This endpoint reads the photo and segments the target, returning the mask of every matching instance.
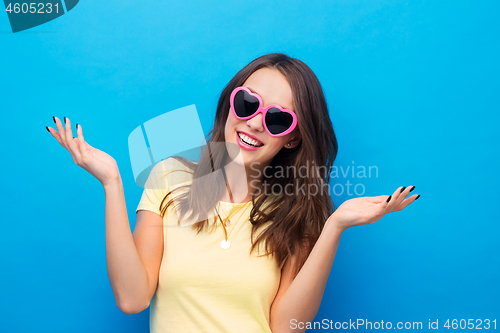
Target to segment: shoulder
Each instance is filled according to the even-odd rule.
[[[192,181],[195,167],[196,167],[196,163],[180,158],[174,157],[170,157],[157,163],[154,168],[159,172],[162,172],[165,177],[170,187],[178,185],[187,183]]]
[[[159,166],[161,166],[162,169],[166,171],[192,171],[192,168],[189,164],[196,165],[196,163],[188,161],[189,160],[184,161],[181,159],[174,156],[175,157],[169,157],[163,160],[162,160],[155,165],[155,168]]]
[[[197,164],[189,161],[183,161],[175,157],[170,157],[160,161],[153,167],[153,171],[158,172],[162,172],[166,175],[177,172],[188,173],[193,174],[195,165]]]

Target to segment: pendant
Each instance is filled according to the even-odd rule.
[[[231,244],[229,240],[222,240],[220,244],[221,248],[226,250],[227,249],[231,246]]]

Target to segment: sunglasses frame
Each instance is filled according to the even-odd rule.
[[[274,137],[278,137],[286,135],[292,132],[296,128],[297,124],[297,118],[296,114],[292,111],[288,109],[283,108],[276,104],[272,104],[264,108],[262,107],[263,103],[262,98],[256,93],[251,92],[247,87],[241,86],[234,89],[230,97],[230,103],[231,109],[235,117],[240,120],[246,120],[255,117],[259,113],[263,113],[263,123],[264,127],[270,136]],[[275,134],[271,133],[267,126],[266,121],[266,115],[269,109],[276,108],[285,113],[291,114],[293,120],[291,126],[285,131],[281,133]],[[256,112],[251,115],[246,117],[242,117],[238,116],[234,108],[234,99],[237,93],[242,90],[247,92],[252,96],[257,98],[259,102],[259,107]]]

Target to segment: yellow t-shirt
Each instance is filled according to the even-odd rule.
[[[219,220],[216,228],[197,234],[190,225],[179,227],[177,215],[172,205],[169,207],[163,219],[164,250],[159,275],[157,290],[150,303],[150,329],[152,333],[236,333],[270,333],[269,321],[271,305],[278,290],[282,270],[271,255],[258,257],[255,249],[250,256],[252,223],[248,220],[252,204],[237,204],[221,202],[222,210],[228,212],[239,206],[247,209],[234,214],[230,225],[226,227],[231,245],[229,249],[221,249],[220,242],[225,239],[223,228]],[[176,170],[190,170],[174,158],[169,158],[156,164],[149,176],[141,199],[136,211],[143,209],[160,214],[159,207],[162,200],[169,190],[169,180],[175,179],[178,184],[192,181],[192,175],[188,172],[180,172]]]

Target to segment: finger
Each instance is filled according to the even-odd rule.
[[[68,149],[73,157],[73,158],[77,164],[81,164],[81,160],[82,160],[80,151],[73,137],[71,126],[71,122],[70,122],[69,118],[65,118],[66,120],[66,138],[68,146]]]
[[[400,203],[399,206],[396,207],[396,211],[400,211],[402,210],[415,201],[420,195],[415,194],[407,198]]]
[[[387,198],[387,203],[385,206],[385,210],[388,211],[392,211],[394,204],[398,198],[401,192],[402,187],[399,187],[394,193]]]
[[[401,187],[401,191],[400,194],[394,204],[394,207],[398,207],[401,203],[407,196],[410,192],[410,189],[414,186],[410,186],[406,187]]]
[[[51,127],[47,126],[51,135],[58,141],[58,143],[66,149],[66,144],[65,146],[64,138],[58,132],[58,130]],[[59,120],[57,117],[53,117],[54,122],[57,129],[57,121],[61,122]]]
[[[80,153],[82,157],[82,161],[85,161],[88,157],[88,149],[85,143],[82,131],[81,125],[78,124],[76,125],[77,129],[77,138],[79,145]]]
[[[65,130],[59,118],[55,117],[52,118],[54,119],[58,132],[58,137],[57,136],[56,139],[58,138],[58,141],[67,149],[66,136]]]
[[[65,130],[65,141],[67,144],[69,149],[70,142],[73,141],[73,136],[71,130],[71,125],[69,119],[66,117],[64,117],[64,121],[63,125]]]
[[[379,196],[383,199],[379,206],[379,209],[382,211],[386,211],[386,209],[389,205],[389,202],[392,201],[392,195],[381,195],[383,196]]]
[[[64,140],[66,147],[66,148],[72,157],[73,160],[78,166],[79,162],[77,155],[74,152],[76,143],[75,142],[75,138],[73,138],[71,131],[71,124],[68,124],[69,119],[68,118],[64,117],[64,123],[60,123],[65,127],[63,127],[64,131],[64,135],[60,135]]]
[[[58,132],[54,129],[51,128],[51,127],[47,127],[49,128],[49,131],[54,138],[59,142],[59,144],[65,148],[66,148],[63,141],[62,141],[61,137]]]
[[[386,209],[389,203],[387,202],[393,197],[391,196],[385,195],[382,195],[374,197],[372,202],[377,203],[377,205],[373,214],[377,219],[377,220],[381,219],[384,215],[388,213]]]

